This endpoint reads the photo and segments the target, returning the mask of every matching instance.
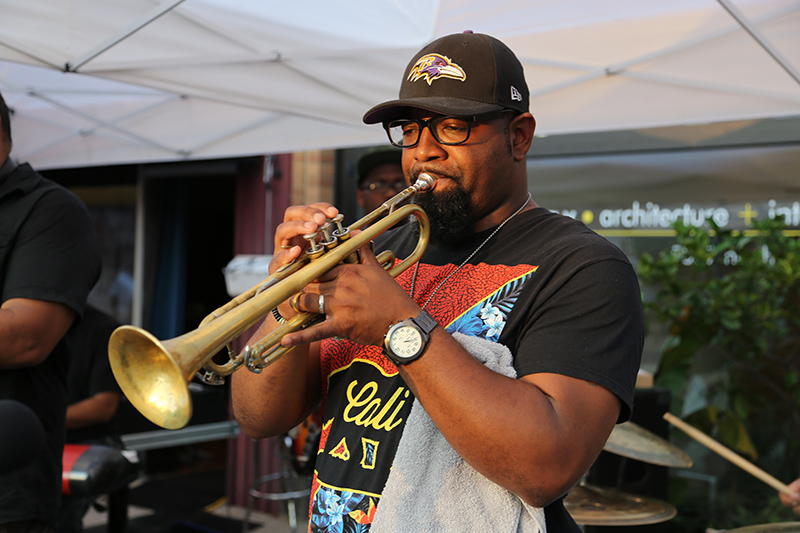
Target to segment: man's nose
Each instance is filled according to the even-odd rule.
[[[412,147],[414,158],[419,161],[428,161],[434,159],[442,158],[445,152],[443,146],[434,137],[429,128],[424,128],[420,131],[420,135],[417,146]]]

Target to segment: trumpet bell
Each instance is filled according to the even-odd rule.
[[[109,352],[116,356],[109,358],[112,371],[118,383],[133,406],[150,421],[166,429],[178,429],[184,427],[190,419],[192,414],[191,396],[180,363],[165,345],[149,332],[132,326],[121,326],[115,330],[109,341]]]

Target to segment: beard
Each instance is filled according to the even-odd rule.
[[[467,241],[473,233],[472,208],[468,193],[457,183],[454,188],[441,192],[433,192],[416,196],[413,201],[426,212],[430,222],[430,237],[432,241],[445,244],[461,244]]]

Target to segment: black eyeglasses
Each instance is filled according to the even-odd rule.
[[[393,190],[398,193],[408,187],[404,181],[389,182],[377,181],[373,182],[365,182],[360,188],[365,191],[372,191],[376,192],[381,193],[391,188]]]
[[[468,117],[440,116],[428,119],[400,119],[387,122],[383,124],[392,145],[403,148],[411,148],[418,144],[422,130],[427,127],[437,142],[444,145],[458,145],[468,141],[472,124],[478,121],[490,119],[514,112],[510,110],[502,111]]]

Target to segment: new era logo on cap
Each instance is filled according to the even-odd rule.
[[[520,101],[520,103],[523,99],[523,98],[520,92],[512,85],[510,88],[511,92],[511,99],[515,101]]]

